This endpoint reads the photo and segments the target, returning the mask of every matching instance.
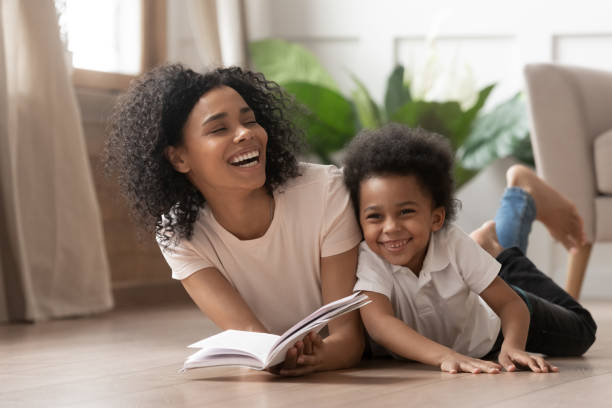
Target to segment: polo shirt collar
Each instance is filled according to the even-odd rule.
[[[421,271],[419,275],[419,280],[424,279],[428,281],[430,278],[430,274],[436,272],[444,270],[450,262],[446,243],[440,239],[439,231],[431,234],[428,247]],[[413,273],[408,267],[397,265],[392,265],[392,269],[393,273],[403,272],[413,274]]]

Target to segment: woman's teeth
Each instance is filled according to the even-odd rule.
[[[256,159],[255,161],[251,161],[246,163],[237,165],[239,167],[245,168],[254,166],[258,164],[258,162]]]
[[[254,166],[258,163],[259,155],[259,151],[254,151],[239,155],[235,157],[230,160],[230,164],[235,166],[242,167],[250,167]]]

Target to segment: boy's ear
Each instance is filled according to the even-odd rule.
[[[445,208],[442,206],[435,208],[432,213],[432,231],[434,232],[439,230],[443,227],[445,219]]]
[[[174,168],[177,171],[181,173],[186,173],[190,171],[190,167],[184,159],[183,156],[183,147],[167,146],[164,151],[165,156]]]

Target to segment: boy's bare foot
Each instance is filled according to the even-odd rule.
[[[496,257],[502,252],[504,248],[500,244],[498,240],[496,231],[495,226],[495,222],[490,220],[486,222],[479,228],[473,231],[470,235],[471,238],[490,254],[494,257]]]
[[[575,251],[586,243],[586,236],[583,227],[583,221],[578,212],[575,205],[541,179],[529,168],[523,165],[514,165],[508,169],[506,175],[508,187],[519,187],[526,191],[534,198],[537,210],[536,219],[540,220],[547,228],[553,238],[561,242],[569,251]]]

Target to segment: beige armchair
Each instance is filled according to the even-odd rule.
[[[524,72],[531,116],[531,136],[538,173],[549,183],[573,201],[581,214],[589,244],[570,256],[566,289],[574,298],[578,298],[593,242],[612,241],[612,72],[607,72],[577,67],[548,64],[532,64],[525,67]]]

